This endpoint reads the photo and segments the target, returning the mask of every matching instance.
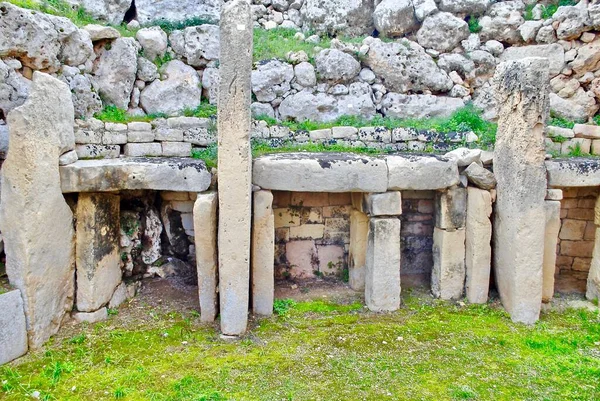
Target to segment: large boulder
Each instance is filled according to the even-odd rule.
[[[133,38],[118,38],[112,44],[108,50],[104,48],[101,53],[97,64],[94,71],[94,86],[106,103],[114,105],[119,108],[123,109],[127,109],[136,78],[137,68],[137,60],[139,45]]]
[[[102,102],[99,96],[92,87],[91,76],[86,74],[80,74],[78,69],[70,67],[72,68],[64,68],[63,73],[59,78],[68,84],[71,91],[75,114],[75,118],[89,118],[102,109]]]
[[[28,95],[30,83],[30,81],[26,79],[11,67],[11,66],[0,60],[0,114],[6,116],[10,110],[24,103]]]
[[[505,1],[496,3],[490,6],[488,13],[479,20],[479,26],[481,27],[480,36],[482,41],[493,40],[515,44],[521,42],[521,37],[518,29],[524,22],[523,14],[525,7],[524,3],[519,0],[513,1]]]
[[[549,94],[550,109],[553,114],[566,119],[579,122],[584,122],[593,116],[598,110],[598,106],[595,101],[594,96],[591,92],[585,92],[583,88],[579,88],[572,97],[565,99],[553,93]]]
[[[564,48],[558,44],[546,44],[544,45],[535,45],[516,47],[508,47],[500,56],[500,61],[506,61],[519,60],[528,57],[538,57],[547,58],[549,62],[549,70],[551,78],[558,75],[565,66]]]
[[[401,36],[414,31],[418,26],[418,22],[415,13],[415,9],[411,0],[383,0],[377,6],[373,15],[375,27],[381,34],[388,37]]]
[[[440,10],[456,14],[475,15],[481,15],[485,13],[485,12],[492,2],[493,1],[487,0],[441,0],[439,3]]]
[[[461,43],[460,42],[468,37],[470,33],[468,25],[465,21],[456,17],[449,13],[444,12],[440,12],[427,17],[424,21],[421,27],[417,33],[417,40],[420,45],[425,47],[434,49],[441,52],[449,52]]]
[[[221,9],[224,0],[188,0],[184,1],[178,0],[165,0],[161,1],[151,0],[136,0],[135,4],[136,8],[138,21],[142,24],[146,24],[160,20],[169,21],[183,21],[193,18],[211,23],[219,22]]]
[[[172,32],[169,38],[172,47],[175,52],[185,58],[188,64],[197,67],[202,67],[208,64],[209,62],[218,60],[220,48],[219,42],[220,38],[219,27],[215,25],[205,24],[199,26],[189,27],[182,31],[176,31]]]
[[[79,29],[68,19],[20,8],[8,3],[0,3],[0,57],[5,58],[13,57],[19,60],[26,66],[36,70],[46,70],[50,72],[58,71],[62,63],[75,66],[86,63],[94,57],[93,46],[89,34],[85,31]]]
[[[591,71],[592,72],[596,71],[600,65],[600,38],[582,46],[578,49],[576,58],[568,64],[573,71],[576,78],[582,77],[586,73]]]
[[[59,170],[59,156],[74,147],[73,121],[74,114],[70,90],[66,84],[46,74],[34,72],[29,97],[25,103],[11,112],[7,117],[10,134],[10,150],[2,168],[2,185],[0,215],[0,225],[4,238],[6,257],[6,269],[11,283],[21,291],[24,303],[30,347],[40,346],[57,332],[66,313],[72,309],[74,292],[74,244],[73,215],[61,192]]]
[[[124,20],[125,14],[131,6],[131,0],[72,0],[69,2],[79,4],[89,13],[95,18],[101,20],[106,21],[112,24],[117,25],[121,24]]]
[[[343,33],[349,35],[359,35],[372,33],[373,27],[373,22],[374,0],[305,0],[301,8],[301,12],[304,22],[303,27],[322,33],[334,34]]]
[[[359,62],[352,56],[339,50],[333,49],[323,49],[316,57],[316,69],[319,77],[326,80],[339,81],[349,81],[359,74],[361,67]]]
[[[407,95],[391,92],[385,95],[382,101],[382,109],[385,116],[397,118],[420,118],[443,117],[448,116],[458,109],[465,106],[464,100],[458,98],[429,95]]]
[[[587,2],[581,2],[575,6],[563,6],[559,7],[552,17],[553,20],[558,22],[558,26],[556,29],[556,35],[559,40],[569,40],[576,39],[584,32],[591,29],[590,23],[591,23],[587,8]]]
[[[140,29],[136,34],[136,38],[142,47],[144,54],[144,56],[153,61],[155,58],[164,56],[167,49],[168,43],[167,35],[158,25],[153,27]]]
[[[292,65],[275,59],[260,62],[256,69],[252,71],[252,75],[251,79],[252,85],[252,90],[258,101],[263,102],[269,102],[274,100],[285,93],[290,90],[290,83],[294,76],[294,70]]]
[[[378,39],[370,41],[370,48],[364,63],[372,69],[383,82],[389,90],[402,93],[410,91],[418,92],[428,90],[435,92],[447,92],[452,88],[453,84],[447,73],[441,70],[421,46],[414,42],[404,39],[397,42],[386,43]]]
[[[191,67],[178,60],[173,60],[164,66],[161,73],[163,79],[154,81],[141,92],[140,101],[140,105],[148,114],[163,113],[170,115],[176,115],[185,109],[195,109],[201,104],[201,83],[200,78],[195,70]]]

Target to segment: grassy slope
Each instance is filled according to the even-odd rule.
[[[296,304],[286,315],[259,321],[245,339],[234,344],[219,340],[214,328],[200,325],[196,316],[181,316],[176,313],[153,317],[143,326],[122,328],[110,321],[81,329],[81,334],[29,357],[22,365],[0,368],[0,399],[23,400],[28,392],[39,390],[42,398],[65,400],[229,400],[400,400],[592,400],[600,398],[600,326],[598,317],[589,312],[575,311],[545,314],[535,327],[512,324],[503,311],[492,306],[458,306],[404,295],[405,306],[396,313],[380,315],[365,312],[359,304],[339,306],[316,301]]]

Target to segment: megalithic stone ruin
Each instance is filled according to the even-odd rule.
[[[540,58],[526,58],[521,60],[502,63],[498,66],[493,81],[499,106],[498,129],[494,154],[494,171],[497,181],[497,195],[494,226],[494,261],[496,281],[501,300],[513,321],[531,324],[538,320],[542,301],[542,273],[546,214],[545,210],[546,178],[544,140],[544,123],[548,110],[548,60]]]
[[[251,192],[252,164],[250,144],[251,116],[250,112],[251,96],[251,79],[253,44],[253,28],[249,0],[235,0],[224,4],[220,22],[220,82],[218,104],[218,159],[219,217],[218,240],[221,329],[224,335],[240,335],[246,332],[249,301],[251,226]]]

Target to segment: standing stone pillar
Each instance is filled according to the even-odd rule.
[[[554,201],[546,200],[545,203],[546,218],[543,261],[543,278],[542,301],[546,303],[551,301],[554,291],[556,265],[558,237],[561,225],[560,215],[561,207],[560,201]]]
[[[63,152],[74,147],[73,123],[74,114],[70,90],[66,84],[44,73],[34,72],[28,99],[25,103],[8,114],[7,120],[9,129],[10,149],[2,168],[2,185],[0,215],[0,229],[4,237],[6,257],[6,268],[10,282],[21,291],[26,316],[29,344],[33,348],[38,347],[56,333],[65,314],[72,309],[74,293],[74,240],[73,215],[62,194],[59,173],[59,158]]]
[[[491,267],[491,245],[492,225],[490,219],[492,211],[492,201],[490,192],[485,190],[472,187],[468,187],[467,192],[467,209],[466,220],[465,249],[466,283],[465,288],[468,301],[472,303],[486,303],[488,299],[489,286]]]
[[[369,228],[369,219],[366,214],[359,210],[353,209],[350,215],[350,226],[349,263],[349,285],[354,290],[364,290],[365,286],[365,271],[367,248],[367,244]]]
[[[366,257],[365,278],[365,302],[370,311],[393,311],[398,309],[400,305],[401,284],[400,279],[401,257],[401,248],[400,239],[401,223],[399,217],[402,212],[401,192],[396,191],[377,194],[365,194],[363,202],[363,206],[370,217]]]
[[[586,298],[590,300],[600,300],[600,198],[598,196],[595,207],[595,217],[594,219],[596,228],[595,235],[595,242],[593,251],[592,260],[587,282]]]
[[[545,208],[546,182],[545,156],[543,128],[548,109],[548,60],[540,58],[527,58],[520,60],[505,62],[498,65],[493,80],[499,106],[498,115],[498,127],[494,155],[494,171],[497,181],[497,195],[494,224],[494,264],[497,286],[501,300],[513,321],[531,324],[538,320],[542,302],[542,274],[546,212]]]
[[[446,300],[456,300],[462,297],[466,278],[465,261],[465,231],[467,207],[467,196],[466,189],[455,186],[450,188],[445,191],[436,193],[435,206],[435,225],[433,237],[433,259],[434,263],[431,280],[431,288],[433,296]]]
[[[108,304],[115,290],[121,282],[122,278],[120,263],[120,196],[106,193],[80,193],[77,204],[76,252],[77,292],[77,309],[81,312],[93,312]]]
[[[218,312],[218,281],[217,232],[217,214],[218,196],[216,191],[207,191],[209,192],[199,193],[194,204],[193,212],[196,258],[198,281],[199,300],[201,317],[201,322],[211,322],[215,320]]]
[[[273,201],[273,195],[271,191],[261,190],[254,192],[252,239],[252,297],[253,313],[261,315],[272,315],[273,311],[274,293],[274,257],[275,237],[274,216],[272,207]]]
[[[250,144],[251,117],[250,113],[251,95],[251,81],[253,42],[253,27],[249,0],[234,0],[224,4],[220,22],[220,80],[218,104],[218,160],[219,218],[218,237],[221,328],[224,335],[241,335],[246,331],[249,300],[249,277],[251,218],[251,168],[252,164]]]

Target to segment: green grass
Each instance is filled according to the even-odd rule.
[[[477,17],[471,16],[467,22],[468,22],[469,31],[472,33],[477,33],[481,31],[481,28],[479,24],[479,20]]]
[[[589,156],[589,154],[583,152],[582,148],[580,143],[575,143],[575,145],[573,146],[569,146],[569,151],[568,156],[573,157],[578,157]]]
[[[293,36],[298,32],[294,29],[276,28],[271,30],[257,29],[254,30],[254,40],[253,57],[254,61],[268,60],[276,58],[284,60],[287,53],[291,51],[296,52],[301,51],[305,51],[309,57],[312,57],[316,46],[323,48],[330,48],[330,38],[322,38],[320,42],[315,44],[297,40]]]
[[[572,129],[574,127],[575,123],[575,122],[559,117],[555,116],[551,116],[547,123],[548,126],[553,126]]]
[[[598,114],[594,116],[593,119],[592,119],[595,125],[600,125],[600,114]]]
[[[573,6],[577,4],[579,0],[560,0],[558,1],[554,1],[549,4],[542,5],[542,13],[541,15],[542,19],[550,19],[556,12],[560,6]],[[525,8],[523,16],[525,20],[533,20],[533,8],[536,6],[537,2],[532,3],[534,4],[528,4]]]
[[[53,344],[24,358],[21,363],[0,367],[0,398],[7,401],[29,399],[36,390],[44,400],[112,400],[116,399],[166,401],[219,400],[499,400],[596,400],[600,398],[600,321],[595,313],[571,310],[543,314],[539,323],[531,327],[512,323],[504,311],[492,305],[462,306],[413,297],[404,293],[402,309],[394,313],[376,314],[366,312],[360,304],[340,305],[322,301],[302,302],[289,306],[285,315],[256,321],[247,336],[238,342],[221,341],[214,327],[200,324],[197,314],[154,314],[143,322],[126,326],[112,321],[78,328],[85,336],[83,341],[58,340]]]
[[[185,109],[182,114],[187,117],[209,118],[217,115],[217,109],[216,105],[213,105],[207,102],[203,102],[195,109]]]
[[[164,65],[173,60],[172,54],[170,52],[166,52],[163,56],[157,56],[154,61],[154,64],[158,67],[156,68],[160,68]]]
[[[112,105],[108,105],[103,108],[103,110],[95,114],[94,117],[101,121],[108,122],[118,123],[141,122],[150,122],[158,118],[166,118],[169,117],[165,114],[160,113],[156,114],[150,114],[142,116],[136,116],[128,114],[126,110],[120,109]]]

